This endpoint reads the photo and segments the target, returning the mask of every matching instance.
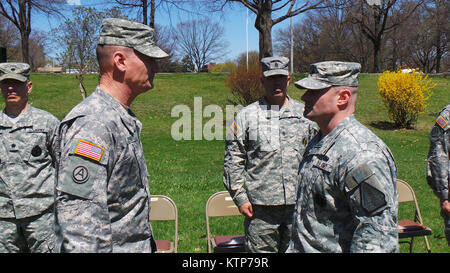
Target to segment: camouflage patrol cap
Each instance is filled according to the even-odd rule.
[[[117,18],[107,18],[103,20],[100,36],[98,42],[99,45],[111,45],[122,46],[132,48],[141,53],[152,58],[164,58],[169,56],[168,54],[158,47],[155,43],[155,34],[152,28],[144,24],[140,23]]]
[[[2,81],[8,79],[12,79],[17,80],[22,82],[26,82],[29,78],[30,72],[30,67],[28,64],[24,63],[0,63],[0,81]]]
[[[266,58],[262,58],[260,62],[261,62],[263,74],[264,77],[268,77],[276,75],[283,75],[287,76],[289,75],[288,68],[289,59],[285,57],[264,57]]]
[[[358,75],[362,66],[358,63],[352,62],[326,61],[324,62],[315,63],[310,65],[310,71],[308,77],[300,80],[294,83],[297,88],[304,89],[318,90],[326,88],[333,86],[345,86],[358,87]]]

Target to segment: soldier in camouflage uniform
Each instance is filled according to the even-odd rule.
[[[156,250],[149,218],[150,206],[150,196],[147,169],[140,137],[142,125],[130,109],[130,105],[136,96],[153,88],[153,76],[160,71],[155,59],[169,56],[154,44],[154,29],[142,24],[115,18],[104,19],[97,49],[97,56],[100,68],[100,82],[95,92],[75,107],[63,120],[59,128],[58,149],[59,161],[56,188],[56,217],[57,233],[56,252],[155,252]]]
[[[289,59],[282,57],[268,57],[261,60],[263,75],[262,80],[266,96],[242,109],[237,115],[233,124],[227,136],[224,163],[224,170],[223,183],[241,212],[245,217],[246,250],[250,252],[284,252],[289,241],[292,224],[292,215],[294,207],[298,168],[306,145],[317,132],[316,125],[302,116],[303,104],[289,97],[286,93],[290,78],[287,69]]]
[[[449,157],[450,153],[450,105],[447,105],[441,112],[438,117],[435,124],[432,129],[429,136],[430,142],[430,146],[428,155],[427,174],[427,179],[428,183],[436,195],[440,199],[441,215],[444,220],[446,238],[449,246],[450,246],[450,213],[449,190],[449,185],[450,163]]]
[[[398,198],[396,182],[396,166],[389,148],[373,133],[354,118],[358,82],[357,78],[361,64],[340,62],[322,62],[311,65],[309,76],[295,83],[298,88],[307,90],[302,99],[305,103],[305,117],[318,123],[320,131],[307,147],[300,166],[299,180],[292,238],[287,252],[398,252],[397,212],[398,208]]]
[[[54,244],[54,216],[53,212],[54,198],[54,175],[55,162],[52,156],[52,145],[59,120],[49,113],[31,106],[28,102],[28,96],[33,86],[29,79],[30,65],[23,63],[0,63],[0,87],[5,103],[5,108],[0,115],[0,252],[35,252],[44,253],[52,251]]]

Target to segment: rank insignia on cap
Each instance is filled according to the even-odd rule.
[[[436,122],[440,127],[444,129],[444,128],[448,123],[448,122],[444,117],[440,116],[439,117],[436,121]]]
[[[234,121],[231,127],[230,127],[234,134],[235,135],[237,135],[238,131],[238,127],[235,121]]]
[[[75,154],[92,159],[98,162],[100,162],[101,159],[104,152],[103,148],[99,146],[83,140],[79,140],[74,153]]]

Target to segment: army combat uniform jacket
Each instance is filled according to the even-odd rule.
[[[54,181],[55,169],[52,149],[55,133],[59,124],[59,120],[48,112],[33,107],[29,105],[27,111],[20,115],[16,123],[11,123],[4,112],[0,112],[0,218],[12,218],[21,219],[38,215],[51,208],[54,203]]]
[[[126,109],[110,95],[97,87],[95,92],[78,105],[64,118],[59,129],[59,152],[60,156],[56,188],[56,205],[57,243],[55,248],[57,252],[152,252],[152,231],[149,217],[150,205],[150,198],[147,169],[140,137],[142,125],[132,112]]]
[[[361,124],[351,115],[342,121],[334,130],[324,137],[319,133],[311,142],[306,149],[302,163],[300,164],[298,196],[294,214],[294,224],[292,236],[287,252],[398,252],[397,225],[398,198],[396,183],[396,168],[393,156],[387,146],[369,130]]]
[[[316,124],[303,117],[304,105],[290,97],[287,104],[280,108],[268,105],[267,101],[263,98],[240,110],[231,129],[227,135],[224,162],[224,171],[223,182],[237,206],[250,202],[255,205],[273,206],[278,205],[295,205],[295,192],[297,181],[298,167],[307,144],[317,132]]]
[[[428,183],[436,195],[441,200],[445,200],[449,198],[449,182],[450,162],[449,158],[450,148],[450,105],[447,105],[441,112],[438,117],[434,126],[433,127],[429,137],[430,141],[430,145],[428,157],[427,172],[427,179]]]

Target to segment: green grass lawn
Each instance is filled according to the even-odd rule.
[[[150,193],[169,196],[177,204],[179,215],[179,252],[206,252],[205,204],[209,196],[218,191],[225,190],[222,182],[224,145],[224,140],[188,140],[174,141],[171,136],[171,126],[179,117],[171,117],[171,110],[176,105],[187,105],[193,112],[194,108],[194,97],[201,97],[203,106],[214,104],[224,109],[232,95],[225,83],[226,74],[158,74],[155,79],[156,88],[139,96],[133,104],[132,108],[143,124],[142,139],[150,177]],[[378,96],[376,83],[378,75],[372,74],[361,74],[356,118],[376,133],[391,149],[395,157],[398,169],[398,178],[406,180],[414,189],[420,205],[424,223],[432,228],[433,234],[429,238],[433,252],[449,252],[443,231],[443,221],[439,214],[439,203],[426,182],[426,160],[429,144],[428,135],[439,111],[449,103],[449,78],[433,77],[433,81],[438,84],[434,89],[434,94],[426,111],[420,116],[415,130],[394,130],[381,100]],[[34,87],[30,100],[34,106],[49,111],[61,120],[76,104],[82,100],[75,77],[70,75],[55,75],[33,74],[31,77]],[[222,220],[214,219],[213,230],[230,233],[243,233],[242,216]],[[163,223],[152,223],[156,239],[170,237],[173,231],[170,225]],[[88,75],[86,85],[89,94],[94,90],[98,80],[96,75]],[[303,92],[295,88],[292,81],[288,92],[294,99],[300,99]],[[414,252],[425,252],[424,240],[420,238],[415,241]],[[399,219],[412,212],[412,208],[401,205],[399,211]],[[297,80],[305,75],[294,75],[292,80]],[[406,246],[401,244],[401,252],[407,252]],[[204,123],[212,119],[205,118]]]

